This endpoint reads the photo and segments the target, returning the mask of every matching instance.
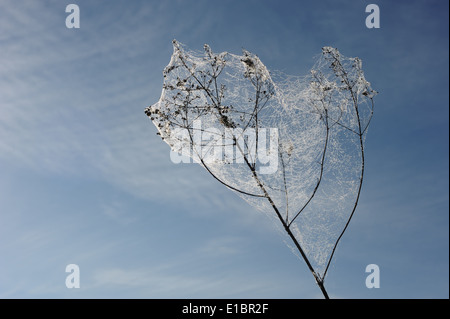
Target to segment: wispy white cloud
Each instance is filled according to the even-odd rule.
[[[183,202],[188,211],[213,213],[226,211],[242,213],[242,223],[251,208],[223,186],[218,183],[196,164],[172,164],[169,155],[169,147],[157,137],[155,129],[143,112],[144,108],[159,99],[162,82],[162,70],[167,63],[170,55],[170,39],[167,39],[169,52],[160,52],[151,45],[156,33],[166,21],[152,13],[168,9],[161,5],[148,6],[138,11],[126,7],[119,18],[106,13],[110,11],[95,11],[103,13],[93,18],[87,18],[88,14],[80,3],[83,22],[80,30],[67,30],[64,24],[65,13],[62,6],[51,5],[43,9],[39,3],[30,7],[12,6],[12,2],[2,6],[12,18],[2,20],[2,27],[12,31],[21,41],[9,39],[0,54],[1,59],[10,62],[0,65],[0,74],[6,74],[0,82],[0,159],[41,173],[100,179],[134,196],[163,203]],[[156,16],[151,22],[139,25],[124,33],[123,26],[148,16]],[[34,25],[39,22],[39,36],[34,31]]]
[[[10,30],[18,38],[6,38],[0,56],[3,61],[9,61],[0,65],[0,73],[5,75],[0,81],[0,159],[41,172],[101,178],[128,192],[143,198],[168,200],[187,197],[200,201],[206,199],[220,201],[220,196],[215,197],[207,176],[169,162],[169,148],[157,138],[143,111],[145,107],[158,98],[148,94],[148,87],[158,87],[154,91],[159,95],[162,67],[153,71],[156,77],[140,72],[142,61],[148,69],[154,64],[150,58],[142,60],[142,56],[148,53],[154,32],[147,31],[159,28],[160,19],[138,26],[132,32],[135,36],[123,31],[123,24],[147,16],[150,12],[158,10],[158,6],[147,6],[135,16],[136,10],[126,8],[119,18],[105,13],[91,19],[84,16],[82,28],[78,31],[66,29],[64,23],[65,12],[63,6],[52,4],[48,8],[34,2],[30,7],[13,6],[11,1],[1,4],[9,19],[2,19],[1,29]],[[92,63],[97,63],[95,71],[90,71]],[[35,31],[35,25],[39,26],[39,37]]]
[[[263,296],[270,293],[272,287],[269,279],[263,282],[250,278],[238,277],[231,272],[225,272],[219,277],[210,274],[206,275],[201,273],[191,274],[184,273],[182,267],[169,266],[165,269],[157,268],[137,268],[133,269],[115,268],[111,268],[99,269],[93,276],[92,284],[85,288],[94,291],[101,288],[104,291],[108,290],[112,292],[111,295],[126,291],[131,291],[127,297],[142,298],[206,298],[224,298],[244,296]]]
[[[201,249],[202,252],[207,254],[224,256],[225,255],[233,255],[242,252],[242,239],[235,237],[218,237],[211,240],[204,245]]]
[[[103,214],[109,218],[122,225],[126,225],[131,223],[137,221],[137,216],[128,214],[129,208],[125,207],[124,203],[116,200],[116,201],[105,203],[101,205],[101,209]]]

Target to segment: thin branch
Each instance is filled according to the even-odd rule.
[[[361,174],[360,176],[358,190],[355,202],[351,213],[343,229],[335,243],[331,254],[324,272],[323,276],[324,278],[328,270],[337,247],[351,220],[358,204],[363,182],[365,164],[364,155],[364,151],[363,134],[361,126],[361,122],[358,108],[357,99],[353,90],[349,85],[349,89],[353,99],[356,114],[357,118],[359,133],[359,138],[361,153]],[[347,83],[350,83],[347,76],[347,72],[343,71],[344,76],[343,80]],[[343,68],[341,62],[335,58],[335,60],[339,65],[342,70]]]
[[[323,175],[325,158],[328,144],[329,136],[329,132],[328,121],[327,119],[326,121],[326,136],[320,166],[320,172],[318,181],[312,193],[312,194],[304,205],[298,212],[290,222],[288,225],[289,228],[291,225],[295,220],[303,211],[308,205],[314,197],[321,183]],[[326,114],[326,119],[328,118]]]

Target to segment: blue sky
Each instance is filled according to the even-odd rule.
[[[326,45],[337,47],[345,56],[357,56],[362,59],[366,77],[380,94],[376,97],[375,113],[366,142],[366,174],[359,206],[347,232],[340,243],[324,284],[332,298],[449,298],[449,292],[449,176],[449,102],[448,1],[72,1],[80,6],[81,28],[66,29],[66,1],[18,1],[2,0],[0,8],[0,298],[321,298],[321,294],[304,262],[293,255],[270,220],[213,179],[200,167],[193,164],[177,165],[170,162],[168,146],[155,135],[156,130],[144,113],[144,108],[160,99],[162,71],[169,61],[174,37],[194,50],[208,43],[215,52],[226,51],[240,55],[242,48],[256,53],[267,67],[298,75],[307,73],[321,48]],[[381,29],[367,29],[365,8],[368,3],[378,3],[381,13]],[[368,289],[365,285],[365,266],[373,263],[380,267],[381,288]],[[79,265],[81,289],[67,289],[65,267],[73,263]]]

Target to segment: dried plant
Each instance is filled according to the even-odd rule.
[[[237,193],[252,205],[272,217],[293,242],[293,251],[303,258],[325,297],[329,298],[324,286],[324,280],[337,246],[357,207],[364,175],[364,140],[373,112],[373,99],[376,94],[364,77],[361,59],[343,57],[336,48],[324,47],[310,73],[304,77],[286,75],[279,72],[270,73],[257,56],[245,50],[241,56],[224,52],[216,55],[206,44],[203,52],[189,51],[174,39],[174,51],[169,64],[164,71],[164,83],[160,101],[144,110],[158,129],[158,134],[174,151],[191,158],[202,166],[217,180]]]

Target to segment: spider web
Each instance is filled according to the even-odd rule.
[[[363,165],[363,143],[373,111],[373,96],[377,93],[370,88],[370,83],[365,80],[360,59],[343,57],[335,48],[325,47],[307,76],[293,76],[278,72],[269,72],[257,56],[244,50],[242,56],[224,52],[216,54],[206,44],[203,51],[193,51],[174,40],[174,51],[169,64],[164,71],[164,84],[160,100],[145,111],[158,129],[159,135],[174,151],[191,158],[204,167],[219,181],[234,191],[254,207],[272,217],[277,225],[284,224],[289,227],[319,276],[324,277],[336,245],[355,209],[362,181]],[[278,209],[279,215],[274,213],[274,208]]]

